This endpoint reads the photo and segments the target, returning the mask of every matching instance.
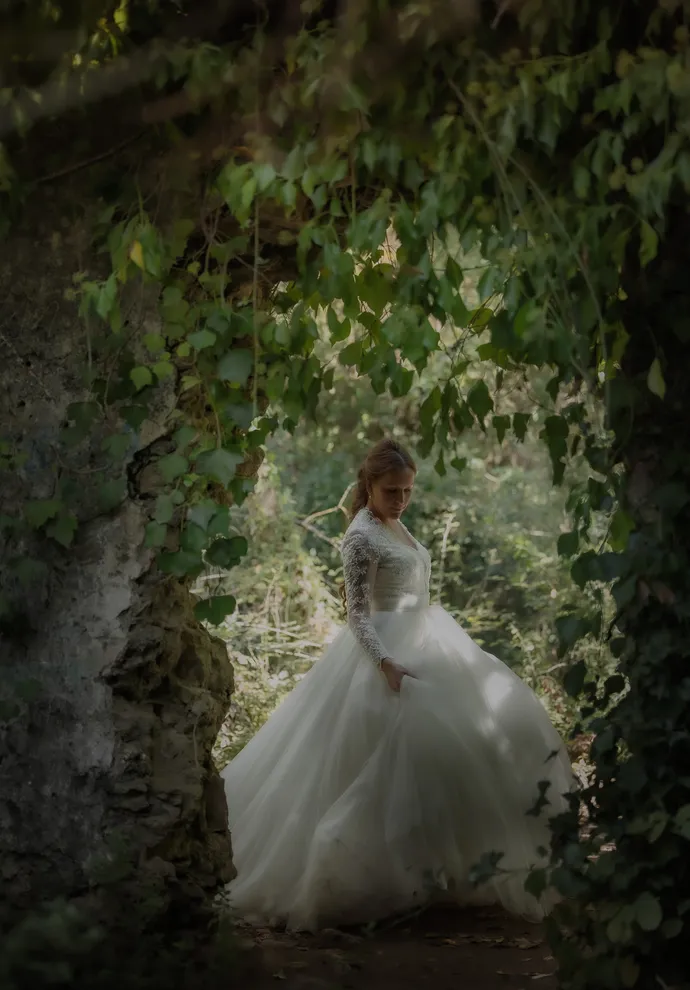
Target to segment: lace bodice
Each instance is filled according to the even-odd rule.
[[[379,666],[388,654],[377,633],[371,617],[374,612],[388,612],[422,608],[429,604],[430,557],[426,549],[410,536],[415,545],[409,545],[387,525],[376,518],[368,509],[364,508],[355,516],[344,537],[341,549],[343,563],[349,627],[368,656]]]

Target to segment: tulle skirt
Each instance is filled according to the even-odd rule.
[[[364,653],[346,627],[238,756],[223,770],[237,874],[228,891],[235,912],[249,921],[310,931],[326,926],[371,922],[444,896],[460,903],[501,903],[507,910],[537,920],[549,907],[524,891],[525,879],[532,866],[543,865],[550,838],[548,819],[563,810],[574,779],[561,741],[538,698],[505,664],[481,649],[441,607],[433,606],[421,610],[374,614],[374,624],[390,655],[415,676],[404,678],[400,694],[393,693],[375,664]],[[470,882],[471,868],[490,853],[502,853],[498,874],[478,888]],[[541,781],[547,784],[546,805],[535,815]]]

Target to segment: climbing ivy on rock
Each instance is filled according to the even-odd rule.
[[[97,490],[112,509],[129,494],[151,505],[145,539],[164,573],[192,580],[205,566],[232,567],[247,547],[231,526],[228,506],[246,497],[268,433],[314,414],[334,375],[326,353],[398,398],[410,393],[433,354],[442,371],[419,405],[419,454],[433,459],[439,473],[464,469],[458,439],[472,428],[523,439],[533,423],[529,413],[507,413],[506,392],[525,367],[550,368],[549,398],[539,433],[551,457],[554,484],[563,483],[571,458],[585,458],[591,477],[569,493],[573,527],[557,541],[578,585],[611,586],[619,613],[611,630],[602,630],[602,612],[563,615],[557,624],[563,656],[583,635],[607,636],[620,672],[599,685],[580,664],[567,670],[566,688],[583,703],[583,723],[594,729],[594,777],[582,796],[589,826],[582,832],[575,809],[554,827],[553,869],[528,880],[536,894],[550,881],[566,900],[550,923],[563,983],[574,988],[667,986],[681,979],[680,948],[690,906],[688,870],[688,618],[686,390],[690,70],[687,2],[555,5],[528,0],[507,10],[505,5],[383,5],[337,17],[320,3],[304,4],[291,27],[262,9],[168,41],[164,7],[133,4],[113,35],[125,52],[144,38],[159,45],[146,96],[149,128],[121,158],[125,173],[97,227],[108,263],[98,276],[79,275],[72,289],[92,334],[90,398],[69,410],[64,439],[68,447],[101,430],[103,459]],[[24,524],[67,547],[88,510],[67,490],[25,506]],[[0,164],[0,184],[10,205],[21,187],[22,154],[10,136]],[[471,251],[484,258],[479,305],[470,305],[463,284]],[[167,410],[165,437],[144,448],[138,431],[162,407]],[[198,604],[198,617],[216,623],[235,607],[231,595]],[[5,101],[21,124],[22,95],[11,92]],[[142,292],[148,301],[135,320],[126,313]],[[605,516],[606,538],[596,540],[592,521]],[[145,156],[146,167],[133,169],[132,156]],[[99,31],[115,31],[107,16]]]

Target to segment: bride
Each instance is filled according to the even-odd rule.
[[[537,920],[547,908],[524,890],[524,881],[532,866],[544,865],[550,837],[548,819],[563,810],[572,784],[571,768],[563,746],[538,698],[505,664],[482,650],[440,606],[429,603],[430,555],[400,521],[412,494],[417,469],[407,450],[388,438],[371,449],[360,470],[350,524],[342,544],[348,624],[240,754],[223,770],[237,874],[228,891],[234,911],[249,921],[312,931],[325,926],[372,922],[443,896],[461,904],[500,903],[510,911]],[[469,881],[470,870],[485,855],[502,854],[497,873],[477,890]],[[537,805],[540,788],[547,798]]]

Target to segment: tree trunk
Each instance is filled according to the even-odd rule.
[[[155,910],[169,904],[175,892],[202,899],[234,876],[223,786],[210,758],[212,746],[229,704],[234,680],[226,649],[194,620],[191,596],[183,585],[157,572],[153,552],[142,547],[152,502],[141,467],[157,444],[165,443],[166,415],[176,398],[141,428],[139,448],[127,454],[128,492],[114,509],[83,514],[72,545],[65,549],[42,529],[15,525],[31,502],[51,503],[64,480],[87,486],[100,441],[98,435],[83,441],[78,459],[63,463],[58,442],[69,404],[88,396],[84,375],[93,356],[87,330],[70,296],[74,272],[88,266],[91,243],[83,208],[56,210],[46,199],[2,247],[0,255],[0,585],[0,795],[0,865],[4,896],[14,905],[34,904],[45,897],[81,894],[114,883],[126,890],[152,886],[160,895]],[[149,319],[144,305],[138,319]]]

